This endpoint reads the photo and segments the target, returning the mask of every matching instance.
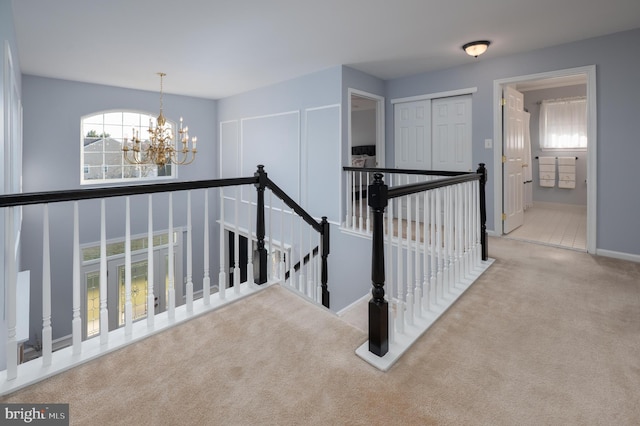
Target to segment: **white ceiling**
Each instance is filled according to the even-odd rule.
[[[241,0],[58,0],[13,0],[14,16],[22,73],[27,74],[154,91],[160,86],[156,72],[167,72],[164,84],[165,92],[216,99],[236,94],[338,65],[347,65],[383,79],[389,79],[488,59],[640,27],[640,0],[634,0]],[[475,60],[460,49],[465,42],[486,38],[492,42],[487,52]]]

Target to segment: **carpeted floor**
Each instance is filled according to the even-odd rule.
[[[70,403],[71,424],[92,425],[476,425],[640,425],[640,264],[592,256],[582,253],[504,239],[490,238],[490,256],[497,261],[425,335],[386,374],[378,371],[353,354],[366,337],[362,330],[276,286],[237,303],[3,398],[3,402]]]

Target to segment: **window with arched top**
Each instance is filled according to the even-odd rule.
[[[150,121],[155,122],[156,117],[148,113],[122,110],[124,111],[106,111],[84,116],[81,120],[81,139],[80,143],[81,151],[81,184],[118,183],[147,180],[175,178],[175,168],[171,164],[161,167],[154,165],[138,165],[128,163],[124,158],[122,149],[125,138],[130,140],[135,131],[143,142],[148,138],[148,130]],[[167,119],[167,123],[175,131],[175,124]]]

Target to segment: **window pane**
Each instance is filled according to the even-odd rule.
[[[105,113],[104,116],[104,121],[105,125],[115,124],[116,125],[122,125],[122,112],[111,112],[109,113]]]
[[[137,113],[125,112],[123,114],[123,118],[122,123],[125,128],[129,128],[135,126],[139,126],[143,124],[147,122],[145,121],[141,123],[141,117],[146,117],[146,115]]]
[[[104,128],[104,133],[105,133],[104,137],[107,137],[115,139],[122,139],[123,137],[123,127],[120,123],[119,125],[105,125]]]
[[[99,114],[91,116],[85,118],[83,122],[84,122],[85,125],[100,125],[100,127],[103,123],[103,114]]]

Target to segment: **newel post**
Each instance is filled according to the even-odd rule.
[[[255,284],[263,284],[267,282],[267,251],[265,247],[265,234],[264,193],[267,181],[267,174],[264,170],[264,165],[257,165],[258,169],[253,175],[259,180],[255,184],[257,191],[256,236],[257,238],[257,247],[253,254],[254,280]]]
[[[485,163],[479,163],[479,167],[476,172],[481,175],[479,182],[479,191],[480,213],[480,233],[482,256],[482,260],[484,261],[488,260],[488,246],[486,226],[486,195],[485,190],[487,179],[487,170],[485,167]]]
[[[328,280],[328,270],[329,240],[329,224],[326,216],[323,216],[321,224],[322,228],[321,255],[321,289],[322,303],[326,308],[330,308],[330,295],[327,284]]]
[[[372,252],[371,275],[373,288],[372,293],[372,298],[369,303],[369,351],[380,357],[384,356],[388,351],[389,347],[388,338],[389,333],[388,326],[388,303],[384,297],[385,270],[384,263],[384,240],[383,215],[388,202],[388,188],[383,181],[383,175],[375,172],[373,183],[368,186],[368,205],[372,210],[373,216]]]

